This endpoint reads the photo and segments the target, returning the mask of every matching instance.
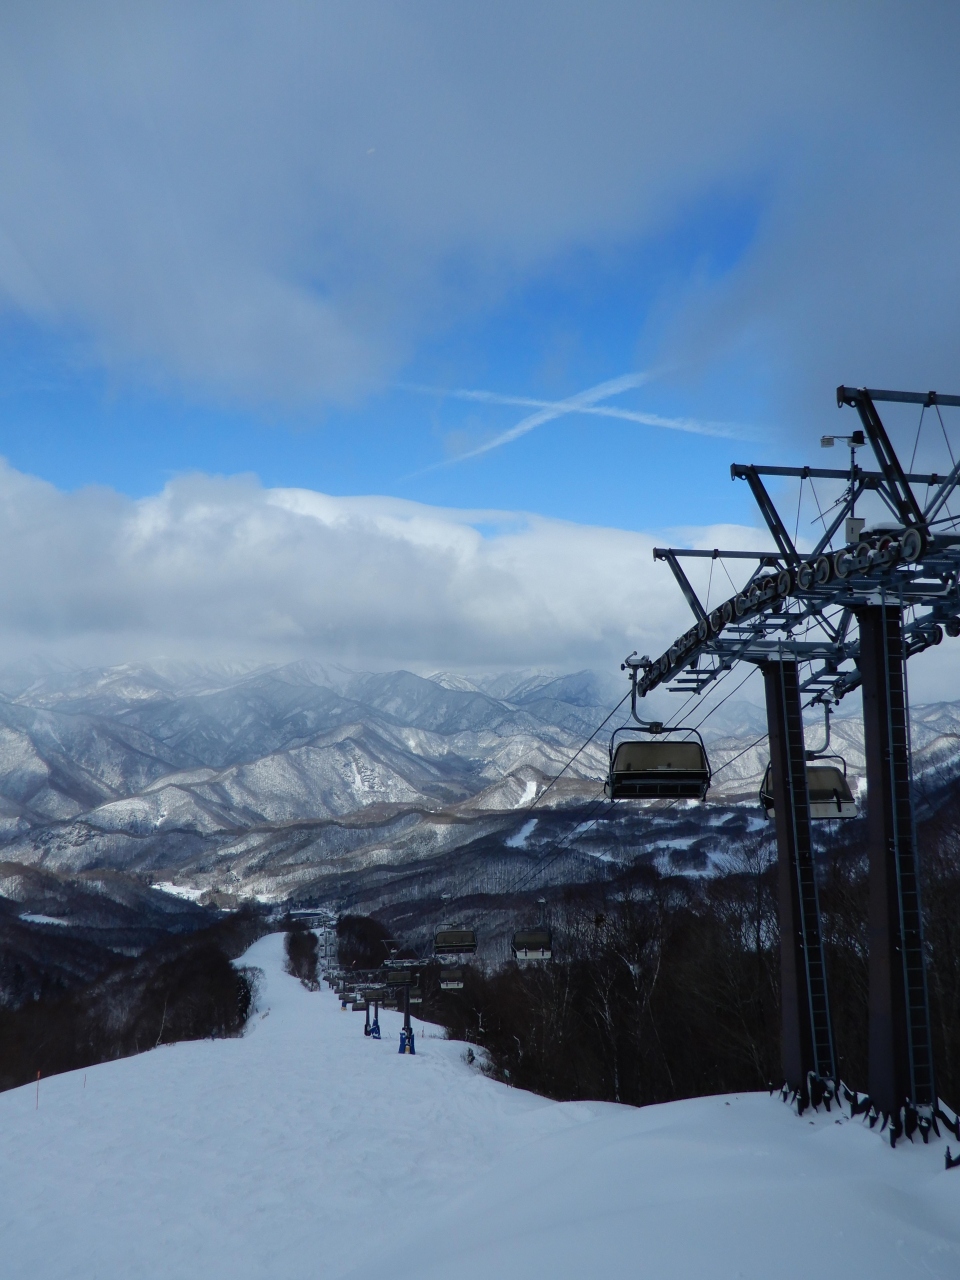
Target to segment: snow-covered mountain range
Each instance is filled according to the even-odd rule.
[[[495,886],[507,868],[558,842],[569,847],[569,859],[596,859],[639,841],[680,854],[694,842],[688,827],[741,833],[757,815],[723,813],[754,797],[766,760],[763,710],[746,702],[728,702],[704,727],[716,777],[709,807],[698,818],[684,811],[641,815],[629,807],[602,813],[581,848],[569,841],[571,821],[588,828],[599,805],[610,730],[624,719],[623,708],[600,734],[583,745],[625,692],[622,682],[590,672],[420,676],[409,672],[362,673],[301,663],[248,670],[163,664],[53,673],[29,680],[7,672],[0,685],[0,858],[65,874],[106,867],[133,873],[192,897],[207,893],[268,898],[329,894],[362,871],[372,884],[415,869],[421,894],[427,869],[440,884],[478,858],[486,869],[485,887]],[[914,709],[913,727],[919,772],[937,776],[954,771],[960,751],[960,705],[943,703]],[[856,779],[863,768],[862,725],[858,715],[836,716],[832,740]],[[530,818],[525,810],[580,749],[579,754]],[[822,739],[822,727],[810,726],[810,746]]]

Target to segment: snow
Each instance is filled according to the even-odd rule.
[[[47,916],[49,915],[34,913],[22,913],[19,917],[20,921],[25,921],[30,923],[52,925],[65,926],[70,922],[62,918]]]
[[[536,827],[539,819],[528,819],[516,833],[506,839],[504,843],[507,847],[524,849],[530,836]]]
[[[767,1094],[704,1098],[637,1110],[603,1103],[554,1103],[489,1080],[464,1061],[465,1048],[418,1026],[417,1057],[398,1055],[399,1015],[382,1013],[383,1041],[365,1040],[360,1016],[342,1012],[331,992],[310,993],[282,971],[282,936],[260,940],[245,959],[265,971],[257,1013],[243,1039],[182,1044],[41,1081],[37,1110],[35,1085],[0,1094],[0,1224],[4,1276],[14,1280],[266,1280],[317,1277],[485,1280],[536,1274],[554,1280],[647,1276],[661,1280],[810,1280],[887,1280],[960,1275],[960,1171],[943,1170],[943,1142],[890,1147],[882,1135],[834,1113],[801,1118]]]
[[[523,794],[518,803],[518,807],[524,807],[532,802],[536,796],[537,786],[536,781],[529,778],[526,782]]]
[[[204,894],[206,890],[178,884],[169,881],[154,882],[153,888],[172,896],[193,902],[198,901]]]

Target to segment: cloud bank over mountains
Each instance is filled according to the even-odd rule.
[[[742,258],[721,277],[676,281],[657,313],[661,357],[707,362],[730,350],[764,355],[762,373],[821,389],[847,376],[937,386],[955,357],[959,256],[953,213],[960,195],[960,160],[953,62],[960,22],[955,4],[708,4],[492,3],[477,9],[433,3],[303,6],[289,2],[119,7],[93,1],[6,6],[0,22],[0,307],[76,341],[92,361],[246,403],[350,401],[395,375],[423,339],[481,311],[570,252],[655,240],[710,204],[743,201],[756,205],[756,230]]]
[[[668,530],[656,535],[583,525],[515,512],[444,509],[388,497],[334,497],[305,489],[267,489],[253,477],[184,476],[169,482],[159,494],[135,500],[102,487],[65,493],[0,461],[0,664],[23,667],[46,662],[96,665],[171,658],[205,662],[261,663],[307,658],[364,669],[488,671],[503,668],[618,670],[621,659],[633,649],[657,655],[691,623],[690,613],[666,566],[651,559],[656,544],[753,549],[768,547],[768,537],[758,529],[732,525]],[[911,662],[911,692],[925,702],[959,695],[955,642],[948,641]],[[731,581],[716,567],[711,579],[714,603],[732,593]],[[702,594],[712,561],[688,566]],[[731,572],[741,582],[744,562],[733,562]]]
[[[662,647],[686,624],[685,607],[666,568],[652,562],[653,536],[578,525],[519,513],[445,510],[387,497],[337,498],[302,489],[264,489],[251,477],[184,476],[171,482],[156,496],[133,500],[101,487],[66,493],[4,465],[0,471],[0,599],[0,656],[11,662],[42,655],[95,663],[162,656],[254,660],[309,656],[354,663],[460,667],[608,665],[637,646]],[[756,545],[757,531],[724,529],[717,536]]]

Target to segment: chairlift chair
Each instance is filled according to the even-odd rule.
[[[458,968],[446,968],[441,970],[439,981],[440,990],[459,990],[463,989],[464,983],[464,977],[463,970]]]
[[[477,941],[476,934],[473,929],[444,927],[436,930],[434,937],[434,954],[438,956],[449,955],[474,954],[477,950]]]
[[[842,768],[836,765],[807,765],[807,780],[809,803],[810,820],[848,819],[857,817],[857,806],[847,779],[845,764],[841,761]],[[774,817],[774,801],[772,781],[772,764],[768,764],[760,790],[760,800],[769,819]]]
[[[538,928],[518,931],[514,933],[512,941],[512,948],[516,960],[518,964],[543,962],[550,961],[552,954],[552,938],[551,931],[546,928]]]
[[[857,817],[857,807],[848,782],[846,761],[840,755],[830,754],[832,708],[828,702],[824,702],[824,743],[818,748],[805,751],[810,820],[848,819]],[[767,766],[760,792],[760,801],[770,818],[774,813],[772,762]],[[820,764],[815,761],[836,761],[838,764]]]
[[[653,735],[686,733],[694,735],[685,739],[673,736],[661,741],[632,737],[617,742],[617,734],[624,732],[638,733],[634,728],[616,730],[612,736],[609,754],[609,771],[604,790],[607,798],[644,800],[665,799],[690,799],[703,801],[710,785],[711,769],[703,740],[696,730],[679,727],[665,728],[661,723],[653,723],[640,731]]]

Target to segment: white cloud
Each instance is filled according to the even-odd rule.
[[[7,661],[42,654],[93,662],[159,655],[270,658],[304,655],[353,661],[433,666],[554,665],[616,662],[637,645],[664,645],[684,622],[684,608],[663,568],[653,565],[649,535],[581,526],[517,513],[445,510],[389,498],[336,498],[301,489],[262,489],[253,478],[220,479],[197,475],[175,479],[157,496],[134,501],[102,488],[68,494],[4,465],[0,473],[0,534],[5,550],[0,567],[0,643]]]
[[[449,510],[383,497],[338,498],[303,489],[264,489],[251,477],[182,476],[157,495],[135,501],[99,487],[67,494],[0,463],[0,661],[13,665],[43,658],[94,665],[164,657],[214,661],[271,661],[305,657],[370,668],[400,665],[423,670],[510,666],[572,668],[587,665],[613,672],[632,649],[657,654],[690,625],[691,617],[667,567],[651,558],[656,544],[764,548],[769,541],[761,530],[729,525],[652,534],[585,526],[512,512]],[[960,695],[953,641],[911,662],[911,687],[916,700]],[[685,566],[705,599],[711,560]],[[731,595],[730,581],[715,568],[712,601]],[[738,585],[749,571],[747,561],[728,565]],[[675,704],[667,693],[663,713]]]
[[[956,345],[955,289],[960,263],[952,215],[960,189],[954,69],[958,14],[951,5],[765,4],[562,2],[461,6],[425,1],[304,6],[287,0],[181,5],[36,2],[0,12],[0,306],[80,338],[93,358],[248,401],[349,399],[390,377],[423,336],[487,305],[564,253],[656,235],[719,196],[763,191],[756,247],[728,280],[692,288],[676,280],[663,315],[663,353],[707,361],[728,348],[764,353],[763,376],[784,373],[818,388],[867,376],[940,385]]]

